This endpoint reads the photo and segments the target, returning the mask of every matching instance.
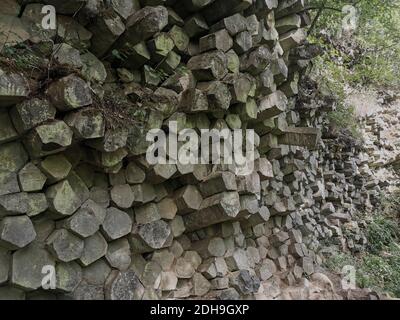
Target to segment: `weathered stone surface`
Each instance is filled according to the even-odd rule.
[[[48,188],[46,192],[46,195],[48,199],[50,208],[55,214],[62,216],[70,216],[78,209],[82,202],[76,194],[68,181],[64,180]]]
[[[190,59],[187,66],[189,70],[191,70],[196,78],[200,81],[205,81],[220,80],[226,75],[227,71],[227,62],[226,57],[222,51],[213,51],[215,52],[210,52],[194,57]]]
[[[8,281],[10,266],[11,268],[11,254],[8,250],[4,248],[0,248],[0,286]]]
[[[124,272],[112,271],[108,278],[106,282],[106,298],[112,300],[141,300],[143,296],[144,292],[144,287],[135,273],[135,272],[129,270]]]
[[[208,293],[208,292],[211,288],[211,284],[209,282],[203,275],[199,273],[195,273],[193,277],[193,294],[198,297],[202,296]]]
[[[194,211],[199,209],[203,199],[200,193],[196,187],[192,185],[189,185],[176,191],[175,196],[176,205],[177,205],[179,214],[186,214]]]
[[[213,224],[219,223],[233,219],[236,217],[240,210],[240,203],[239,196],[237,192],[226,192],[209,197],[202,202],[201,206],[197,212],[189,214],[184,217],[186,228],[189,231],[200,229]]]
[[[18,193],[20,190],[16,173],[0,170],[0,196],[14,193]]]
[[[239,274],[234,274],[230,279],[231,284],[236,290],[244,295],[247,295],[258,292],[258,290],[260,286],[260,281],[255,275],[251,275],[248,270],[242,270],[237,273]]]
[[[29,211],[28,204],[28,197],[27,193],[21,192],[23,193],[18,193],[1,196],[0,197],[0,216],[15,215],[20,215],[25,214]]]
[[[103,285],[112,269],[111,268],[105,259],[101,259],[97,261],[86,267],[82,269],[82,276],[84,280],[91,284],[96,285]]]
[[[86,53],[80,56],[83,65],[82,70],[82,74],[87,81],[95,82],[104,83],[107,77],[107,72],[105,68],[103,63],[93,54],[89,52]]]
[[[15,172],[19,171],[25,164],[28,160],[28,156],[21,143],[17,142],[13,142],[1,145],[0,146],[0,170]]]
[[[74,291],[72,295],[73,299],[78,300],[104,300],[105,298],[103,285],[101,283],[100,285],[92,284],[88,283],[87,281],[83,280]]]
[[[47,157],[40,162],[40,166],[41,170],[47,177],[47,182],[50,184],[60,181],[66,178],[72,168],[71,164],[64,155],[53,155]]]
[[[101,228],[107,240],[115,240],[129,234],[132,228],[132,220],[127,213],[112,207],[107,209],[106,216],[102,224]]]
[[[131,252],[129,243],[127,239],[123,238],[109,243],[107,252],[106,257],[107,260],[112,267],[117,269],[123,271],[128,269],[131,263]]]
[[[160,220],[161,218],[157,204],[153,203],[149,203],[140,207],[135,208],[135,219],[138,224],[145,224],[150,223],[154,221]]]
[[[129,184],[123,184],[121,185],[117,185],[112,188],[110,193],[111,195],[111,199],[116,206],[123,209],[126,209],[131,207],[133,203],[134,199],[134,194]]]
[[[41,157],[45,155],[52,154],[63,150],[67,147],[71,145],[72,142],[73,132],[68,126],[65,122],[57,120],[47,124],[43,124],[37,127],[29,133],[26,137],[24,141],[25,146],[32,157],[35,158]]]
[[[24,291],[13,287],[6,286],[4,287],[0,287],[0,300],[25,300],[26,296]]]
[[[189,261],[182,257],[177,259],[174,267],[174,271],[177,277],[180,278],[184,279],[188,279],[192,278],[195,272],[195,270],[193,266]]]
[[[92,104],[92,99],[90,90],[88,84],[80,78],[74,75],[70,75],[59,80],[51,84],[47,90],[47,94],[53,104],[58,110],[63,111],[67,111],[72,110]]]
[[[170,228],[168,224],[162,220],[158,220],[144,225],[134,229],[131,235],[131,247],[134,249],[145,250],[142,252],[150,252],[156,249],[160,249],[166,246],[172,239],[172,233]],[[142,248],[139,247],[142,246]]]
[[[174,200],[170,198],[164,198],[158,203],[157,203],[159,215],[164,219],[167,220],[171,220],[175,218],[177,212],[177,208],[176,204]]]
[[[81,257],[84,249],[84,241],[82,240],[65,229],[58,229],[53,232],[49,237],[46,242],[48,248],[52,253],[59,261],[66,262],[70,262],[77,259]]]
[[[131,184],[138,184],[144,182],[145,178],[145,172],[133,162],[130,162],[127,166],[125,172],[127,182]]]
[[[13,217],[7,217],[3,218],[0,222],[0,244],[4,247],[13,250],[20,249],[26,246],[33,241],[36,237],[36,233],[33,225],[31,221],[28,217],[24,216],[17,216]]]
[[[78,264],[74,262],[68,263],[57,263],[56,268],[56,288],[63,292],[73,292],[77,287],[82,279],[82,272],[81,268]]]
[[[27,80],[21,75],[16,73],[11,73],[7,74],[3,69],[0,69],[0,107],[8,107],[20,102],[29,96],[29,88]],[[2,27],[4,22],[9,23],[13,20],[18,24],[21,22],[12,18],[6,18],[7,22],[3,20],[5,16],[2,16],[0,23]],[[16,40],[22,40],[27,38],[27,34],[23,27],[22,29],[22,38],[16,35]],[[0,37],[0,43],[5,44],[6,39],[2,39],[7,35],[3,34]],[[13,36],[6,41],[12,41]],[[17,25],[15,29],[19,28]]]
[[[100,111],[92,110],[84,110],[74,113],[69,113],[63,120],[71,127],[74,132],[75,136],[79,138],[84,140],[89,139],[102,138],[105,134],[105,121],[103,116]]]
[[[82,67],[82,62],[80,56],[79,50],[78,50],[66,43],[62,43],[54,46],[53,52],[53,56],[56,62],[62,65],[68,66],[69,67],[73,69],[78,69]]]
[[[84,240],[84,247],[81,255],[78,260],[81,265],[87,266],[100,259],[106,254],[108,246],[106,241],[99,231],[93,235],[89,237]]]
[[[93,210],[89,208],[80,208],[77,212],[67,219],[65,223],[65,227],[77,235],[83,238],[86,238],[95,234],[99,229],[101,223],[98,219]]]
[[[0,111],[0,144],[1,144],[12,141],[18,138],[18,134],[14,127],[12,123],[9,115],[7,111]]]
[[[38,167],[31,162],[27,164],[19,171],[18,175],[18,179],[21,187],[21,191],[30,192],[43,190],[42,189],[47,179],[45,175],[40,171]]]
[[[44,274],[42,274],[43,267],[48,266],[55,266],[54,260],[51,256],[48,251],[47,251],[32,244],[31,245],[15,252],[12,257],[12,263],[11,284],[17,287],[27,290],[38,290],[42,285],[42,281]]]

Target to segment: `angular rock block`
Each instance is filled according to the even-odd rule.
[[[23,216],[17,216],[13,217],[7,217],[3,218],[0,222],[0,245],[10,250],[14,250],[21,249],[33,242],[36,237],[36,233],[33,225],[29,217]]]

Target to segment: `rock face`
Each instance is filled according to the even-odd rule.
[[[298,97],[298,85],[311,58],[307,53],[304,29],[310,20],[303,0],[251,1],[247,0],[103,1],[105,6],[97,7],[101,1],[69,0],[44,0],[20,6],[13,0],[7,0],[8,19],[0,18],[0,27],[14,19],[17,35],[10,40],[32,47],[30,60],[35,68],[20,71],[0,69],[0,297],[26,298],[32,295],[42,295],[43,267],[55,266],[56,298],[126,300],[184,298],[210,298],[227,299],[280,297],[279,284],[293,285],[312,275],[321,263],[319,252],[322,240],[329,239],[355,250],[366,241],[358,231],[353,238],[344,238],[340,228],[352,223],[352,211],[375,197],[382,182],[364,181],[356,168],[365,173],[367,160],[354,160],[355,148],[349,145],[339,154],[333,152],[336,141],[321,135],[326,107],[305,97]],[[150,163],[146,157],[147,146],[146,135],[152,129],[162,129],[170,143],[181,129],[194,129],[196,137],[204,130],[254,129],[255,165],[243,176],[244,167],[227,163]],[[54,5],[59,16],[58,31],[42,33],[40,27],[40,3]],[[169,149],[165,158],[176,161],[178,154]],[[169,127],[170,121],[177,121],[177,128]],[[219,140],[212,143],[213,148],[222,145]],[[32,28],[29,33],[24,28],[25,22]],[[24,51],[16,51],[25,59]],[[44,61],[46,68],[35,61]]]

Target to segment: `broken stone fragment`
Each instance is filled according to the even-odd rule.
[[[6,144],[0,145],[0,170],[12,172],[16,172],[20,170],[25,164],[28,160],[28,156],[21,143],[17,142],[12,142]]]
[[[29,133],[24,140],[24,144],[31,156],[31,157],[36,158],[51,154],[62,151],[72,143],[73,132],[68,126],[65,122],[56,120],[52,122],[47,124],[43,124],[37,127]]]
[[[3,218],[0,222],[0,245],[6,248],[11,250],[15,250],[20,249],[26,246],[33,241],[36,237],[36,233],[33,225],[30,219],[26,216],[17,216],[13,217],[7,217]]]
[[[145,289],[135,272],[130,270],[122,272],[117,271],[113,270],[110,274],[106,281],[105,290],[106,298],[110,300],[141,300],[144,294]]]
[[[224,52],[226,52],[233,47],[233,40],[226,29],[223,29],[203,37],[199,39],[200,52],[203,52],[213,50],[220,50]]]
[[[64,155],[58,154],[59,155],[54,155],[46,157],[45,159],[40,162],[40,167],[42,171],[47,177],[47,182],[50,184],[60,181],[66,178],[70,172],[72,168],[71,164]]]
[[[46,242],[46,246],[51,252],[59,261],[66,262],[70,262],[77,259],[81,257],[84,249],[84,241],[78,237],[74,235],[65,229],[58,229],[53,232],[48,238]]]
[[[55,276],[56,280],[56,288],[63,292],[73,292],[78,286],[82,279],[82,270],[80,266],[75,262],[66,263],[60,262],[62,263],[57,263],[56,268],[56,272]]]
[[[74,75],[69,75],[54,82],[50,85],[47,91],[47,94],[53,104],[58,110],[63,111],[67,111],[72,110],[86,106],[92,104],[92,98],[90,89],[86,82],[80,78]]]
[[[105,256],[108,247],[107,242],[101,234],[102,233],[98,232],[93,235],[89,237],[84,240],[84,248],[80,257],[78,261],[81,265],[86,266],[90,265],[104,256]]]
[[[202,82],[197,85],[197,89],[199,89],[206,95],[208,100],[209,110],[214,111],[222,110],[226,110],[229,108],[231,100],[231,95],[228,87],[224,83],[217,81],[213,81],[211,82]]]
[[[58,63],[58,64],[66,66],[73,69],[78,69],[82,68],[82,63],[79,50],[78,50],[66,43],[61,43],[54,46],[53,53],[54,60]]]
[[[46,100],[37,98],[33,98],[18,104],[12,108],[10,113],[11,117],[16,129],[21,134],[32,129],[36,126],[40,124],[49,120],[54,120],[56,113],[56,109]]]
[[[80,199],[73,189],[68,181],[64,180],[48,188],[46,192],[46,196],[49,202],[50,210],[57,215],[62,216],[69,216],[73,214],[79,207],[82,203]]]
[[[16,193],[20,192],[20,188],[18,183],[17,174],[12,172],[0,170],[0,196],[6,195],[9,194]]]
[[[130,233],[132,226],[132,220],[128,214],[118,209],[112,207],[107,209],[106,216],[101,227],[103,233],[108,240],[115,240],[120,238]]]
[[[128,269],[131,263],[131,252],[129,243],[126,237],[118,240],[108,243],[108,249],[106,254],[106,258],[108,262],[112,267],[117,269],[123,271]]]
[[[193,57],[188,61],[187,68],[192,71],[197,80],[202,81],[206,81],[219,80],[223,78],[227,73],[227,60],[225,54],[221,51],[220,50],[209,52]]]
[[[41,288],[44,274],[42,272],[44,266],[55,266],[55,263],[49,252],[33,244],[28,246],[15,252],[12,257],[12,271],[10,281],[12,285],[29,291]]]

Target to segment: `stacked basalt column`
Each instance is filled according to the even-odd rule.
[[[262,290],[278,280],[290,284],[313,272],[315,263],[320,263],[311,235],[319,231],[313,212],[324,202],[315,151],[320,137],[319,130],[297,109],[296,96],[301,72],[311,59],[302,45],[306,38],[305,28],[309,23],[304,0],[192,0],[60,1],[26,1],[6,0],[7,5],[1,4],[0,27],[10,36],[0,38],[6,45],[0,71],[0,297],[28,299],[40,298],[109,299],[209,298],[234,299],[265,296]],[[233,166],[217,165],[148,164],[145,155],[148,145],[146,134],[151,129],[164,129],[167,135],[177,134],[168,130],[169,121],[178,121],[178,130],[191,127],[199,134],[201,129],[255,129],[257,149],[254,172],[245,176],[236,175]],[[57,30],[42,29],[42,6],[54,4],[57,14]],[[44,290],[42,280],[51,267],[55,268],[55,289]]]

